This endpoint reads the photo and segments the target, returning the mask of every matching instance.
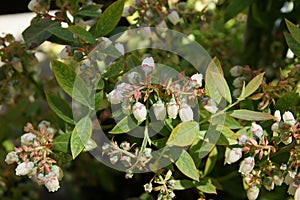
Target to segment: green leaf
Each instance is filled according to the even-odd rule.
[[[117,76],[121,74],[123,70],[124,66],[124,64],[122,60],[119,60],[112,64],[108,66],[108,67],[105,72],[102,76],[104,78],[112,78]]]
[[[291,35],[291,34],[285,32],[284,34],[287,44],[294,54],[298,57],[300,57],[300,45]]]
[[[62,119],[66,122],[72,124],[74,124],[72,111],[68,103],[63,99],[59,96],[50,93],[46,93],[46,96],[48,104],[53,111]]]
[[[76,11],[76,15],[78,16],[91,17],[99,17],[101,13],[101,12],[100,8],[101,10],[102,5],[96,4],[92,4],[94,5],[90,5],[82,7],[77,13]]]
[[[218,88],[215,83],[215,78],[212,74],[211,72],[213,72],[218,74],[223,77],[223,73],[220,62],[217,58],[214,58],[210,63],[206,71],[205,82],[205,88],[206,94],[212,98],[217,104],[219,104],[222,98],[222,96],[219,91]]]
[[[213,169],[216,163],[217,159],[218,152],[216,147],[214,148],[213,149],[208,156],[205,166],[204,171],[204,176],[208,175]]]
[[[214,82],[221,96],[226,99],[227,102],[231,104],[232,103],[231,94],[229,87],[226,80],[225,79],[222,74],[211,71],[210,72],[212,77],[214,77]]]
[[[175,163],[175,164],[180,171],[185,175],[190,178],[197,181],[199,180],[199,174],[194,162],[192,158],[189,154],[189,153],[184,150],[182,150],[182,152],[180,156],[176,162]]]
[[[238,135],[229,128],[224,126],[218,126],[217,129],[221,131],[221,134],[217,142],[217,145],[223,145],[227,146],[230,145],[234,145],[238,143],[237,138],[238,140]]]
[[[227,21],[232,18],[236,16],[237,14],[241,12],[254,2],[256,0],[232,0],[228,6],[225,11],[225,21]]]
[[[55,27],[58,27],[60,23],[56,21],[50,20],[42,20],[35,23],[34,23],[23,31],[22,34],[23,37],[28,48],[32,49],[38,46],[51,37],[51,33],[52,32],[48,31]]]
[[[60,27],[60,26],[56,27],[53,27],[50,29],[49,30],[50,33],[55,36],[65,41],[73,43],[77,41],[75,39],[73,35],[73,34],[69,29]]]
[[[211,183],[209,179],[201,179],[199,183],[195,183],[197,189],[201,191],[202,192],[210,194],[214,194],[218,193],[216,191],[216,187]]]
[[[141,65],[139,64],[141,63],[138,57],[134,55],[129,55],[126,59],[126,65],[128,69],[130,69],[134,68]]]
[[[74,99],[79,102],[86,106],[91,107],[90,91],[89,90],[86,85],[80,77],[76,75],[75,71],[69,66],[59,61],[55,60],[54,59],[51,63],[52,65],[52,69],[58,83],[63,90]]]
[[[84,29],[84,28],[77,26],[71,26],[70,25],[69,30],[77,36],[84,41],[88,43],[93,44],[97,41],[96,40],[92,34]]]
[[[242,92],[240,97],[239,98],[240,100],[244,99],[254,93],[260,86],[263,80],[264,73],[262,73],[258,75],[251,80],[246,86],[243,92]]]
[[[84,148],[91,136],[92,130],[92,122],[89,116],[87,114],[87,116],[81,119],[76,125],[72,133],[71,138],[71,150],[73,158],[74,159],[77,157]]]
[[[245,109],[241,109],[239,110],[235,110],[229,115],[235,118],[242,119],[242,120],[255,121],[273,120],[274,118],[271,114],[260,112],[247,110]]]
[[[57,151],[65,153],[68,153],[70,149],[69,150],[70,144],[70,139],[71,133],[66,133],[55,137],[52,145],[52,148]]]
[[[119,134],[126,133],[132,130],[137,127],[138,127],[139,123],[130,116],[127,116],[125,117],[115,125],[115,127],[108,133],[113,134]]]
[[[287,19],[285,19],[286,24],[290,33],[291,33],[291,36],[298,42],[296,43],[300,43],[300,28],[297,27],[297,26]]]
[[[169,137],[167,143],[168,145],[181,146],[181,147],[191,145],[194,139],[199,131],[199,126],[197,122],[193,121],[186,121],[188,122],[183,122],[179,124],[174,128]]]
[[[221,114],[214,116],[212,120],[212,123],[217,124],[222,124],[226,127],[230,128],[231,129],[240,129],[241,127],[241,126],[238,121],[233,118],[228,114],[227,113],[224,117],[224,115],[219,115]]]
[[[104,36],[111,32],[117,25],[121,17],[123,10],[125,0],[118,0],[112,4],[107,8],[105,10],[101,16],[100,16],[98,21],[97,22],[90,30],[91,33],[97,38],[101,36]]]
[[[194,182],[190,180],[175,180],[175,183],[173,187],[174,190],[183,190],[195,187]]]

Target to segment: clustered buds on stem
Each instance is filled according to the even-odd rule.
[[[60,187],[59,182],[62,178],[63,174],[61,169],[56,165],[56,161],[50,157],[51,152],[51,146],[55,132],[54,128],[51,128],[49,122],[43,121],[39,124],[39,131],[35,130],[30,122],[23,128],[26,133],[21,136],[21,147],[15,147],[14,151],[8,153],[5,159],[6,164],[11,164],[16,163],[18,164],[15,170],[17,176],[22,176],[26,175],[30,178],[34,179],[40,184],[44,184],[48,190],[48,191],[53,192],[57,191]]]

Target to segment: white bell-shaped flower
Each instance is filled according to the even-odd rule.
[[[146,109],[145,105],[139,102],[136,102],[133,107],[132,109],[134,117],[140,122],[144,121],[145,120],[146,120],[147,113],[147,109]]]
[[[239,168],[239,172],[243,174],[244,175],[248,175],[253,169],[255,165],[254,157],[248,157],[244,159],[241,163]]]
[[[286,111],[283,115],[283,121],[291,126],[295,125],[296,123],[296,121],[293,115],[290,111]]]
[[[256,186],[252,187],[250,187],[247,191],[247,196],[248,200],[256,200],[258,198],[259,192],[259,188]]]
[[[166,108],[164,103],[160,100],[159,100],[154,104],[153,105],[153,111],[155,116],[157,120],[164,120],[166,117]]]
[[[34,167],[34,163],[32,162],[23,162],[19,164],[15,170],[16,174],[16,175],[20,176],[22,175],[26,175],[30,173],[33,169]]]
[[[193,111],[189,105],[185,103],[182,103],[180,106],[179,112],[179,116],[182,122],[190,121],[194,120],[193,118],[194,116]]]
[[[228,152],[228,153],[226,157],[226,163],[231,164],[237,162],[242,156],[242,148],[234,148],[232,149]]]
[[[167,103],[167,111],[169,118],[176,119],[177,116],[179,111],[179,106],[176,102],[174,98],[173,97],[170,101],[170,102]]]
[[[260,139],[262,138],[264,132],[262,127],[254,122],[253,122],[251,126],[251,129],[250,130],[252,134],[253,134]]]

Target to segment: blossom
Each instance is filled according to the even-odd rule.
[[[231,164],[237,162],[242,156],[242,148],[233,148],[233,149],[229,151],[227,155],[225,161],[227,162],[225,163]]]
[[[170,101],[170,102],[167,103],[167,111],[169,118],[176,119],[177,116],[179,111],[179,105],[176,103],[174,98],[173,97]]]
[[[300,186],[298,186],[294,195],[294,200],[300,200]]]
[[[218,110],[218,108],[214,100],[213,99],[209,99],[203,107],[208,111],[213,114],[215,114]]]
[[[131,15],[134,11],[134,7],[130,6],[126,6],[126,8],[125,6],[122,13],[122,17],[126,17]]]
[[[238,65],[237,65],[233,67],[232,67],[229,72],[230,72],[230,73],[233,77],[237,77],[240,76],[243,70],[243,67]]]
[[[252,134],[253,134],[260,139],[261,139],[263,135],[263,131],[262,127],[254,122],[253,122],[251,126],[251,129],[250,130]]]
[[[252,187],[250,187],[247,191],[247,198],[250,200],[256,200],[259,194],[259,188],[256,186]]]
[[[60,167],[56,165],[53,165],[51,168],[51,173],[53,173],[58,179],[59,180],[63,177],[63,173]]]
[[[44,179],[44,183],[49,192],[53,192],[57,191],[60,187],[58,179],[56,175],[52,174],[51,173],[50,177],[45,176],[47,177]]]
[[[239,142],[237,143],[241,145],[243,144],[247,144],[246,143],[248,139],[246,135],[245,134],[241,134],[238,139]]]
[[[26,175],[30,173],[34,167],[34,163],[32,162],[23,162],[19,164],[15,170],[16,171],[16,175],[20,176],[21,175]]]
[[[241,88],[243,85],[244,80],[245,82],[245,78],[243,77],[238,77],[234,79],[233,82],[233,86],[236,88]]]
[[[128,82],[132,84],[136,84],[140,82],[141,80],[141,75],[137,72],[131,72],[127,75],[128,81]]]
[[[297,187],[293,182],[291,185],[290,183],[287,193],[291,195],[295,195],[297,188]],[[296,199],[294,200],[298,200],[300,199]]]
[[[30,145],[34,144],[34,140],[36,139],[36,135],[32,133],[25,133],[27,134],[23,134],[21,137],[21,145],[23,146]]]
[[[281,122],[281,115],[279,110],[276,110],[274,113],[275,121],[279,122],[280,120]]]
[[[154,104],[153,105],[153,111],[155,116],[157,120],[164,120],[166,117],[166,108],[164,103],[160,100],[159,100]]]
[[[165,28],[163,29],[168,28],[166,23],[162,18],[158,23],[156,27],[159,28],[163,28],[161,29]]]
[[[125,53],[124,45],[120,43],[117,43],[114,45],[116,49],[120,52],[121,55],[124,55]]]
[[[146,57],[142,62],[142,68],[145,73],[148,74],[154,70],[155,69],[155,65],[153,57]]]
[[[191,76],[191,80],[196,83],[196,87],[202,87],[203,75],[200,73],[201,74],[197,73]]]
[[[151,193],[152,189],[152,183],[148,183],[144,185],[144,188],[145,192]]]
[[[254,157],[248,157],[246,158],[242,161],[240,166],[239,168],[239,172],[243,174],[244,175],[248,175],[253,169],[255,164]]]
[[[59,57],[64,60],[69,59],[71,58],[73,54],[72,51],[71,46],[65,46],[61,51],[59,54]]]
[[[281,186],[284,180],[284,176],[283,178],[282,173],[278,173],[274,175],[273,178],[275,185],[280,186]]]
[[[9,152],[6,156],[5,161],[7,164],[12,164],[13,163],[18,162],[19,159],[17,153],[13,151]]]
[[[103,44],[103,48],[105,48],[109,47],[112,43],[112,42],[109,38],[105,37],[101,37],[97,40],[99,41],[102,46]]]
[[[275,183],[272,177],[265,177],[263,180],[263,184],[266,189],[266,190],[270,191],[274,189]]]
[[[167,17],[168,17],[168,18],[173,25],[176,25],[180,20],[180,18],[177,12],[177,11],[174,10],[170,12]]]
[[[121,143],[120,146],[121,148],[127,151],[130,149],[130,143],[126,141],[125,141]]]
[[[193,111],[189,105],[185,103],[184,103],[180,105],[179,114],[179,116],[182,122],[191,121],[193,120]]]
[[[115,164],[118,160],[119,159],[118,156],[115,155],[115,156],[110,157],[110,162],[113,164]]]
[[[280,123],[276,122],[272,124],[271,129],[273,132],[280,132],[279,128],[279,124]]]
[[[296,121],[294,118],[293,114],[289,111],[286,111],[283,115],[283,121],[291,126],[295,125]]]
[[[112,104],[118,104],[122,102],[122,97],[123,99],[121,92],[119,90],[115,89],[113,90],[108,94],[107,95],[108,101]]]
[[[28,5],[28,7],[27,5],[28,9],[34,12],[42,14],[47,12],[49,6],[47,5],[47,1],[43,0],[31,0]]]
[[[147,114],[147,110],[144,104],[140,103],[141,102],[136,102],[133,107],[132,109],[134,117],[140,122],[144,121],[146,118]]]

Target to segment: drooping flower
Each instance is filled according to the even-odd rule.
[[[300,200],[300,186],[298,186],[294,195],[294,200]]]
[[[124,45],[120,43],[117,43],[114,45],[116,49],[120,52],[121,55],[124,55],[125,53]]]
[[[227,155],[225,160],[227,164],[231,164],[237,162],[242,156],[242,148],[234,148],[230,150]]]
[[[7,164],[11,164],[19,161],[19,159],[17,153],[14,151],[9,152],[6,156],[5,161]]]
[[[279,110],[276,110],[274,113],[275,121],[279,122],[280,120],[281,122],[281,115]]]
[[[182,122],[190,121],[194,120],[193,118],[194,116],[192,108],[187,104],[186,103],[182,103],[181,105],[180,103],[179,116]]]
[[[168,28],[166,23],[164,19],[163,19],[159,20],[159,21],[156,27],[159,28],[164,28],[164,29]]]
[[[126,150],[126,151],[130,149],[130,143],[126,141],[125,141],[121,143],[120,146],[122,149]]]
[[[266,189],[266,190],[270,191],[274,189],[275,183],[273,178],[268,176],[269,177],[265,177],[263,180],[263,184]]]
[[[28,5],[28,9],[34,12],[38,13],[43,14],[47,12],[49,8],[49,6],[47,2],[48,1],[42,0],[31,0]]]
[[[140,83],[141,79],[141,75],[137,72],[131,72],[127,75],[128,81],[130,84],[136,84]]]
[[[197,73],[191,76],[191,80],[195,83],[195,87],[202,87],[203,75],[201,73]]]
[[[140,122],[144,121],[145,120],[146,120],[147,113],[147,109],[146,109],[145,105],[139,102],[136,102],[133,107],[132,109],[134,117]]]
[[[179,111],[179,106],[176,102],[174,98],[173,97],[170,101],[170,102],[167,103],[167,111],[169,118],[176,119],[177,116]]]
[[[241,163],[239,168],[239,172],[243,174],[244,175],[248,175],[253,169],[255,164],[254,157],[248,157],[244,159]]]
[[[203,107],[209,112],[213,114],[215,114],[218,110],[218,108],[214,100],[213,99],[209,99]]]
[[[254,122],[253,122],[251,126],[251,129],[250,130],[252,134],[253,134],[260,139],[262,138],[263,134],[263,128],[259,125]]]
[[[145,73],[148,74],[154,70],[155,69],[155,65],[153,57],[146,57],[142,62],[142,68]]]
[[[256,186],[252,187],[250,187],[247,191],[247,196],[248,200],[256,200],[259,194],[259,188]]]
[[[123,99],[121,92],[119,90],[115,89],[113,90],[108,94],[107,95],[108,101],[112,104],[118,104],[122,102],[122,97]]]
[[[167,16],[170,21],[173,25],[176,25],[180,20],[180,18],[177,12],[178,11],[173,10],[167,15],[169,16]]]
[[[20,176],[22,175],[26,175],[30,173],[33,169],[34,167],[34,163],[32,162],[23,162],[19,164],[15,170],[16,171],[16,175]]]
[[[134,7],[130,6],[126,6],[126,8],[125,6],[122,13],[122,17],[126,17],[132,15],[134,11]]]
[[[153,188],[152,187],[152,183],[148,183],[144,185],[144,188],[145,192],[151,193],[151,192]]]
[[[232,67],[229,72],[230,72],[230,73],[233,77],[237,77],[240,76],[243,70],[243,67],[238,65],[237,65],[233,67]]]
[[[293,115],[290,111],[286,111],[283,115],[283,121],[291,126],[295,125],[296,124],[296,120],[295,120]]]
[[[166,108],[164,103],[160,100],[159,100],[154,104],[153,105],[153,111],[155,116],[157,120],[164,120],[166,117]]]
[[[292,182],[289,186],[287,193],[293,196],[295,195],[297,188],[297,186],[293,183]]]
[[[60,187],[58,179],[55,174],[50,173],[48,177],[47,175],[44,179],[44,183],[49,192],[53,192],[57,191]]]

